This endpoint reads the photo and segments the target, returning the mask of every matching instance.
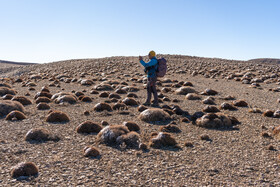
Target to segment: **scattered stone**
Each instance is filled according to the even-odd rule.
[[[106,121],[102,120],[101,123],[102,126],[109,126],[109,123]]]
[[[185,117],[181,119],[181,122],[188,123],[191,121],[187,118]]]
[[[269,138],[271,136],[267,133],[269,132],[262,132],[261,135],[262,137]]]
[[[200,136],[200,139],[203,140],[209,141],[210,139],[210,137],[206,134],[204,134]]]
[[[146,151],[148,148],[146,144],[144,143],[140,143],[139,145],[139,149],[144,150],[142,151]]]
[[[273,115],[274,118],[280,118],[280,110],[276,110]]]
[[[275,150],[274,146],[270,144],[270,145],[267,146],[267,149],[270,150]]]
[[[194,147],[192,142],[191,142],[188,141],[183,144],[187,147]]]
[[[258,108],[251,108],[250,110],[249,108],[249,113],[262,113],[262,111]]]

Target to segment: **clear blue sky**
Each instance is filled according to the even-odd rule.
[[[115,56],[130,56],[145,55],[151,50],[164,54],[178,54],[207,57],[214,57],[244,60],[263,57],[272,58],[280,58],[280,1],[276,0],[0,0],[0,59],[5,60],[32,62],[47,62],[70,59]]]

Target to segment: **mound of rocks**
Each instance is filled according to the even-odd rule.
[[[112,108],[114,110],[127,110],[128,108],[126,104],[122,103],[115,103]]]
[[[47,97],[43,96],[42,97],[38,97],[35,102],[36,102],[36,104],[43,102],[46,103],[50,103],[51,101],[52,100]]]
[[[197,119],[195,124],[201,127],[208,128],[217,128],[228,127],[232,127],[233,125],[233,124],[230,118],[226,115],[222,113],[218,113],[214,114],[212,113],[208,113]]]
[[[138,106],[137,110],[140,112],[142,112],[147,109],[149,108],[145,107],[147,106],[141,105],[139,106]]]
[[[220,111],[217,107],[209,105],[208,105],[203,108],[203,112],[209,113],[213,113],[220,112]]]
[[[105,103],[98,103],[94,106],[93,110],[94,108],[94,111],[104,111],[104,110],[108,111],[112,111],[112,108],[109,104]]]
[[[39,110],[46,110],[50,109],[50,105],[46,103],[42,102],[41,102],[35,107]]]
[[[36,128],[29,130],[26,134],[24,139],[26,140],[24,141],[37,141],[41,142],[50,141],[59,141],[60,139],[59,137],[50,133],[50,131],[44,128]]]
[[[212,89],[208,89],[204,90],[201,94],[202,95],[217,95],[218,93],[218,92]]]
[[[52,98],[52,94],[48,93],[50,92],[45,91],[41,91],[39,92],[35,95],[34,99],[37,99],[39,97],[48,97],[50,100]]]
[[[53,95],[51,99],[55,101],[54,102],[58,104],[61,103],[66,103],[73,104],[77,102],[78,98],[76,97],[77,96],[71,93],[61,92],[59,93],[57,93]]]
[[[135,99],[127,97],[121,101],[123,102],[123,103],[129,106],[137,106],[138,104],[138,103]]]
[[[15,111],[16,110],[22,112],[24,112],[24,106],[20,103],[17,101],[4,100],[0,100],[0,117],[3,117],[10,113],[11,111]]]
[[[5,100],[11,100],[14,96],[10,94],[7,94],[3,96],[2,99]]]
[[[215,105],[215,100],[214,102],[215,99],[214,98],[209,96],[210,97],[205,98],[202,102],[204,104],[211,105]]]
[[[13,101],[17,101],[21,103],[23,105],[28,105],[32,104],[31,100],[23,96],[15,96],[11,99]]]
[[[90,86],[94,84],[94,82],[92,80],[88,79],[84,79],[82,80],[81,81],[81,85],[88,86]]]
[[[149,143],[150,147],[157,148],[162,148],[168,146],[176,146],[177,144],[177,143],[174,137],[172,137],[172,135],[166,132],[160,132],[158,133],[154,133],[151,138]]]
[[[192,87],[186,86],[185,86],[178,88],[175,92],[175,94],[180,95],[185,95],[189,93],[196,93],[196,92]]]
[[[235,100],[237,101],[233,101],[233,105],[239,107],[248,107],[248,103],[246,101],[242,100]]]
[[[269,110],[267,110],[263,112],[263,116],[268,117],[273,117],[275,111]]]
[[[16,93],[14,90],[7,87],[0,87],[0,95],[1,97],[7,94],[15,95]]]
[[[102,91],[108,91],[113,90],[113,87],[111,85],[102,83],[100,84],[99,84],[95,86],[94,87],[95,90]]]
[[[180,128],[178,126],[171,124],[167,124],[169,125],[162,126],[160,129],[161,132],[178,133],[181,132]]]
[[[15,120],[21,120],[26,119],[26,116],[21,112],[16,110],[11,112],[6,116],[5,120],[10,120],[8,121]]]
[[[121,125],[110,125],[105,127],[98,133],[97,138],[100,143],[111,144],[116,144],[116,141],[118,137],[124,134],[125,134],[129,133],[129,129],[125,126]]]
[[[10,85],[6,83],[0,83],[0,87],[4,87],[11,88],[11,85]]]
[[[99,133],[102,129],[102,127],[98,124],[91,121],[86,121],[82,123],[76,128],[77,133]]]
[[[18,164],[12,168],[11,175],[13,178],[17,178],[23,176],[28,176],[37,175],[39,171],[37,166],[34,163],[30,162],[23,162]]]
[[[193,93],[188,93],[185,98],[188,100],[199,100],[202,98],[198,95]]]
[[[224,102],[220,105],[220,109],[227,110],[237,110],[237,108],[231,104],[226,102]]]
[[[127,127],[129,130],[130,131],[136,131],[136,132],[140,131],[140,128],[135,122],[129,121],[125,122],[123,122],[123,125]]]
[[[169,114],[163,110],[162,109],[152,108],[153,109],[149,108],[151,109],[147,109],[140,113],[139,118],[141,120],[147,122],[166,121],[171,120],[171,118]]]
[[[83,102],[92,102],[92,98],[91,98],[88,96],[80,96],[83,98],[79,99]]]
[[[119,145],[124,143],[125,144],[127,148],[139,148],[140,140],[140,136],[137,132],[133,131],[122,135],[117,138],[117,142]]]
[[[52,111],[47,115],[46,120],[48,122],[54,123],[57,122],[67,122],[71,120],[69,118],[68,115],[63,112],[59,111]]]

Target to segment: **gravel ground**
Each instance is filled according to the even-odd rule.
[[[24,67],[12,73],[16,75],[20,75],[25,83],[32,81],[37,83],[34,91],[30,91],[28,87],[22,87],[22,83],[13,83],[8,79],[18,96],[23,96],[28,92],[31,96],[25,96],[33,101],[32,105],[25,106],[27,119],[20,121],[8,121],[0,118],[0,165],[1,169],[0,186],[22,186],[26,185],[45,186],[94,186],[121,186],[125,185],[138,186],[268,186],[280,186],[279,163],[278,157],[280,147],[279,140],[273,137],[265,138],[260,135],[264,131],[271,133],[271,129],[279,125],[279,118],[271,118],[248,112],[250,107],[256,107],[264,111],[268,109],[275,110],[279,109],[278,93],[268,90],[278,87],[278,79],[274,78],[272,84],[260,83],[259,87],[254,88],[249,84],[243,84],[239,81],[225,79],[228,75],[245,71],[256,73],[255,77],[261,77],[278,71],[278,65],[252,63],[181,56],[165,56],[169,63],[169,71],[165,78],[170,78],[174,83],[162,83],[159,89],[177,83],[173,80],[184,81],[189,81],[193,84],[196,91],[201,92],[208,88],[216,90],[219,95],[213,96],[218,107],[222,102],[226,102],[220,98],[229,95],[245,100],[250,106],[244,108],[238,107],[237,111],[221,111],[236,117],[241,122],[235,129],[208,129],[196,126],[191,123],[180,122],[180,116],[174,115],[173,119],[182,132],[173,134],[181,149],[169,147],[161,149],[150,148],[145,153],[139,150],[110,147],[96,142],[96,134],[85,135],[76,133],[75,128],[87,119],[99,123],[104,119],[111,124],[121,124],[125,121],[135,121],[141,128],[140,134],[142,142],[148,143],[151,132],[158,132],[161,125],[152,124],[143,122],[138,119],[139,112],[136,107],[129,107],[126,116],[118,111],[108,112],[93,112],[93,106],[102,101],[108,100],[108,98],[101,98],[96,95],[90,94],[90,90],[104,79],[126,82],[139,88],[137,101],[143,103],[146,97],[146,91],[142,83],[138,83],[131,78],[142,81],[144,74],[135,57],[115,57],[111,58],[75,60]],[[62,75],[67,75],[71,78],[97,79],[92,86],[84,86],[78,83],[67,83],[59,81],[60,87],[49,87],[51,94],[61,92],[82,91],[93,99],[92,103],[61,104],[50,103],[51,109],[59,110],[68,114],[71,122],[56,124],[44,122],[48,111],[37,111],[34,98],[35,94],[44,86],[53,82],[48,79]],[[57,142],[31,143],[24,141],[24,137],[27,131],[36,127],[43,127],[60,136],[63,139]],[[39,176],[20,179],[13,179],[10,174],[11,168],[18,163],[25,161],[35,162],[39,169]],[[176,95],[171,91],[170,93],[162,93],[171,100],[178,99],[180,103],[173,103],[192,114],[203,109],[206,105],[200,100],[185,100],[185,95]],[[101,157],[95,159],[84,157],[82,151],[84,147],[90,145],[96,146],[101,151]],[[47,79],[31,80],[30,76],[34,74],[39,74]],[[202,134],[210,135],[211,142],[199,139]],[[193,142],[193,148],[183,146],[186,141]],[[211,68],[222,72],[209,79],[213,74]],[[273,145],[276,150],[268,150],[267,145]],[[83,115],[84,111],[91,111],[89,116]],[[171,105],[173,101],[161,103]],[[198,75],[193,76],[194,71],[198,71]],[[178,88],[171,87],[173,92]],[[121,94],[123,99],[127,94]],[[201,96],[203,100],[208,96]]]

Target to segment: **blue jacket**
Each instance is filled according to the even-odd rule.
[[[155,77],[156,75],[156,71],[158,64],[157,60],[154,56],[150,61],[146,63],[142,60],[140,62],[145,68],[153,66],[155,66],[155,67],[150,69],[149,71],[148,69],[148,77]]]

